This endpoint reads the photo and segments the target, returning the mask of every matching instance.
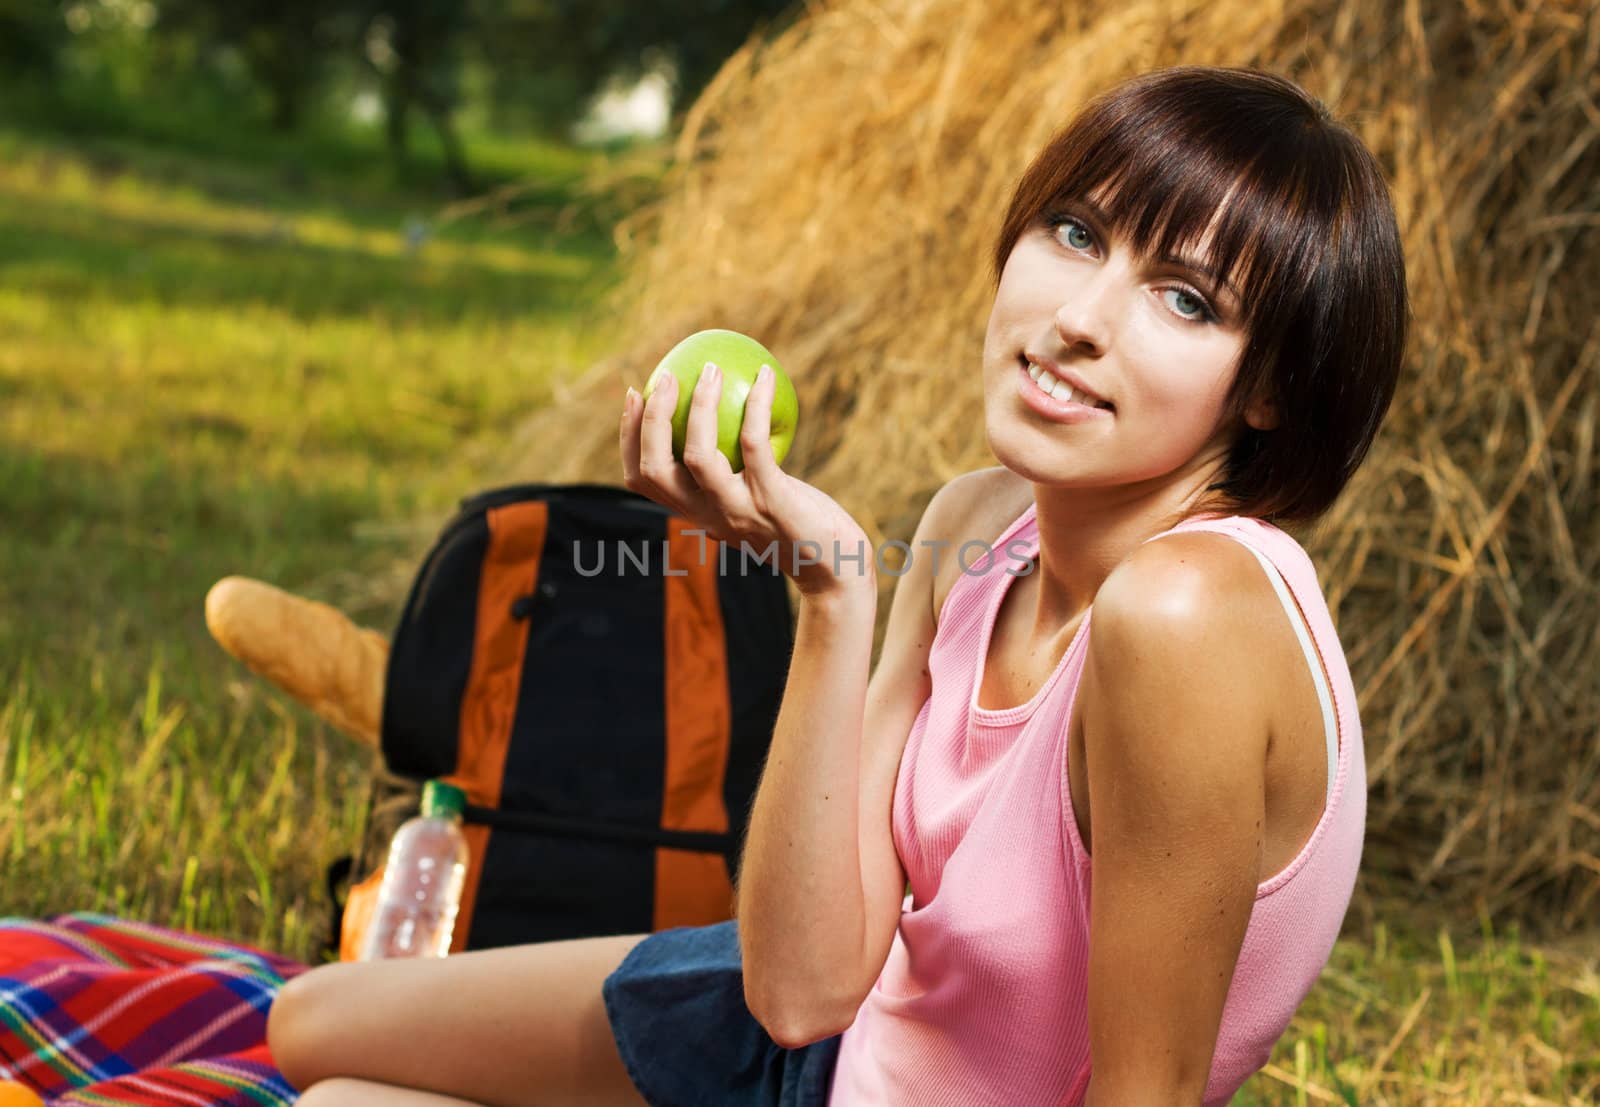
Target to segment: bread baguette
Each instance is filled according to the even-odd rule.
[[[250,578],[231,575],[218,581],[208,592],[205,607],[207,626],[214,638],[231,655],[350,736],[375,748],[379,742],[384,685],[389,646],[384,634],[358,626],[337,609]]]

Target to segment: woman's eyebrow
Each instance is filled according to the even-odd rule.
[[[1232,283],[1222,279],[1217,270],[1196,259],[1184,257],[1174,254],[1166,254],[1158,259],[1160,263],[1173,265],[1186,269],[1196,276],[1201,277],[1214,288],[1224,290],[1237,299],[1238,291]],[[1080,198],[1077,202],[1081,204],[1095,220],[1103,226],[1110,226],[1111,220],[1107,212],[1093,201],[1086,198]]]
[[[1222,279],[1216,270],[1196,260],[1167,253],[1159,260],[1164,264],[1170,264],[1186,269],[1196,276],[1201,277],[1215,288],[1224,290],[1237,299],[1238,293],[1232,283]]]

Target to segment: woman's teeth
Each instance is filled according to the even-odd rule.
[[[1077,403],[1102,409],[1109,409],[1110,404],[1092,399],[1088,394],[1077,390],[1048,371],[1028,361],[1028,374],[1039,385],[1040,389],[1060,401]]]

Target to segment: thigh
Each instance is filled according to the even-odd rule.
[[[643,1103],[621,1063],[603,1003],[600,985],[644,935],[578,939],[454,954],[443,959],[406,959],[321,966],[290,981],[276,1000],[269,1019],[269,1039],[275,1060],[291,1083],[302,1088],[337,1076],[419,1089],[499,1107],[635,1106]]]
[[[406,1088],[342,1077],[317,1082],[299,1096],[294,1107],[477,1107],[469,1101]]]

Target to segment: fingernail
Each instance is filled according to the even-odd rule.
[[[637,391],[631,386],[626,390],[625,403],[625,411],[631,413],[634,408],[637,397]]]
[[[772,376],[772,370],[769,365],[763,364],[758,372],[757,384],[763,384],[770,380]]]
[[[720,371],[714,363],[707,362],[703,368],[700,381],[704,383],[709,387],[717,382],[720,375]]]

